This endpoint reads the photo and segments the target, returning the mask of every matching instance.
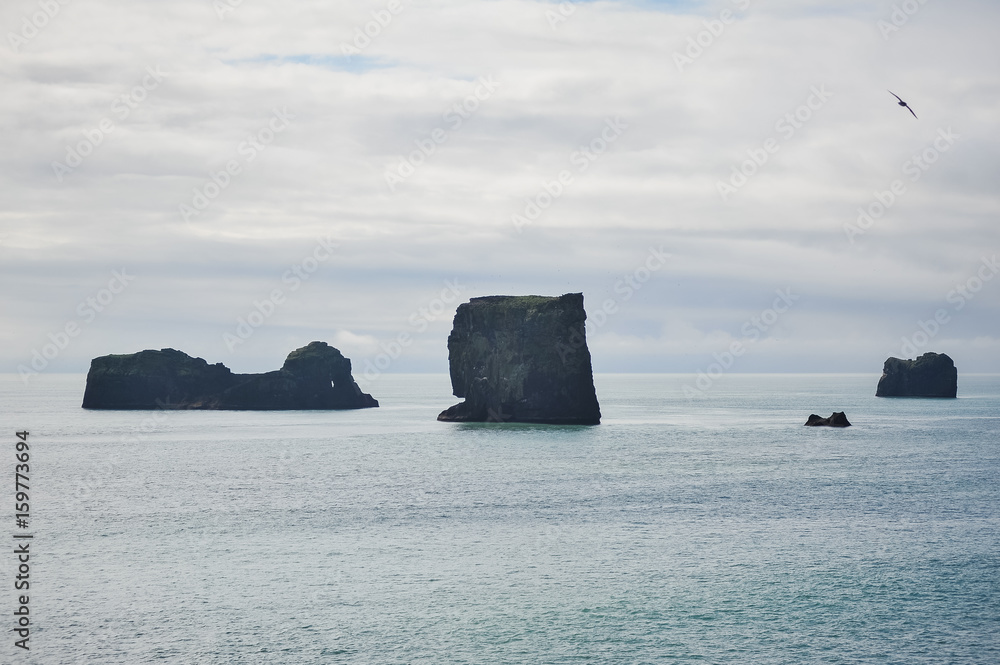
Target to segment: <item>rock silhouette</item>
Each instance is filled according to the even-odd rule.
[[[811,414],[804,425],[808,426],[851,427],[851,425],[844,412],[834,412],[830,417],[824,418],[815,414]]]
[[[594,386],[590,352],[586,345],[583,293],[555,297],[533,296],[493,296],[474,298],[458,307],[448,342],[450,371],[454,395],[466,400],[440,413],[437,419],[442,421],[515,422],[561,424],[599,424],[601,415]]]
[[[957,369],[952,359],[948,355],[928,352],[913,360],[903,360],[892,356],[884,362],[883,374],[878,383],[876,397],[914,397],[957,398]]]
[[[145,350],[134,354],[101,356],[92,360],[82,406],[88,409],[159,409],[281,410],[352,409],[378,407],[378,401],[362,391],[351,376],[351,362],[336,349],[318,340],[290,353],[281,369],[261,374],[235,374],[221,363],[210,365],[204,360],[173,349]]]

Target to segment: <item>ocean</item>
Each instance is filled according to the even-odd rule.
[[[378,409],[332,412],[134,412],[82,410],[84,375],[34,376],[27,388],[15,374],[0,378],[4,528],[0,662],[37,664],[238,663],[352,664],[971,663],[1000,663],[1000,375],[960,375],[958,400],[875,399],[876,375],[728,375],[699,397],[688,398],[681,388],[694,377],[678,375],[596,375],[603,424],[594,427],[437,423],[436,414],[454,403],[447,375],[384,375],[366,387],[383,405]],[[15,523],[15,431],[30,431],[30,516],[24,529]],[[13,590],[19,567],[13,544],[30,542],[30,592]],[[20,594],[29,594],[30,652],[15,646]],[[804,428],[808,415],[845,411],[853,428]]]

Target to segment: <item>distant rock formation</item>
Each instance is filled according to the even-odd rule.
[[[811,414],[805,424],[807,426],[851,427],[851,425],[844,412],[834,412],[830,417],[824,418],[815,414]]]
[[[82,407],[89,409],[158,409],[281,410],[355,409],[379,406],[377,400],[362,392],[351,375],[351,362],[336,349],[318,341],[291,352],[280,370],[259,374],[235,374],[221,363],[210,365],[204,360],[173,349],[147,350],[133,354],[104,356],[92,359]]]
[[[893,357],[888,358],[884,364],[883,374],[878,383],[876,397],[916,397],[957,398],[957,369],[953,361],[948,355],[929,352],[920,356],[915,360],[904,360]]]
[[[494,296],[474,298],[458,307],[448,342],[450,371],[454,395],[466,400],[440,413],[438,421],[509,422],[594,425],[600,422],[600,411],[594,386],[590,352],[586,345],[583,293],[555,297],[533,296]]]

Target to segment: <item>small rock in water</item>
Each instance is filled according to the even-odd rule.
[[[848,427],[852,425],[848,420],[844,412],[834,412],[830,417],[824,418],[815,414],[811,414],[805,424],[807,426]]]

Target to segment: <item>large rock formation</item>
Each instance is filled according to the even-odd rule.
[[[519,422],[559,424],[599,424],[600,411],[593,382],[591,357],[586,344],[583,293],[555,297],[531,296],[494,296],[474,298],[458,307],[448,342],[450,371],[454,395],[466,399],[437,416],[440,421]]]
[[[150,409],[163,408],[188,409],[277,410],[353,409],[379,406],[378,402],[359,388],[351,376],[351,362],[336,349],[323,342],[313,342],[290,353],[280,370],[259,374],[235,374],[221,363],[210,365],[204,360],[173,349],[147,350],[135,354],[103,356],[92,360],[82,407],[90,409]]]
[[[884,364],[883,374],[878,383],[876,397],[928,397],[951,398],[957,397],[957,370],[952,359],[948,355],[928,352],[913,360],[904,360],[893,357],[888,358]]]

